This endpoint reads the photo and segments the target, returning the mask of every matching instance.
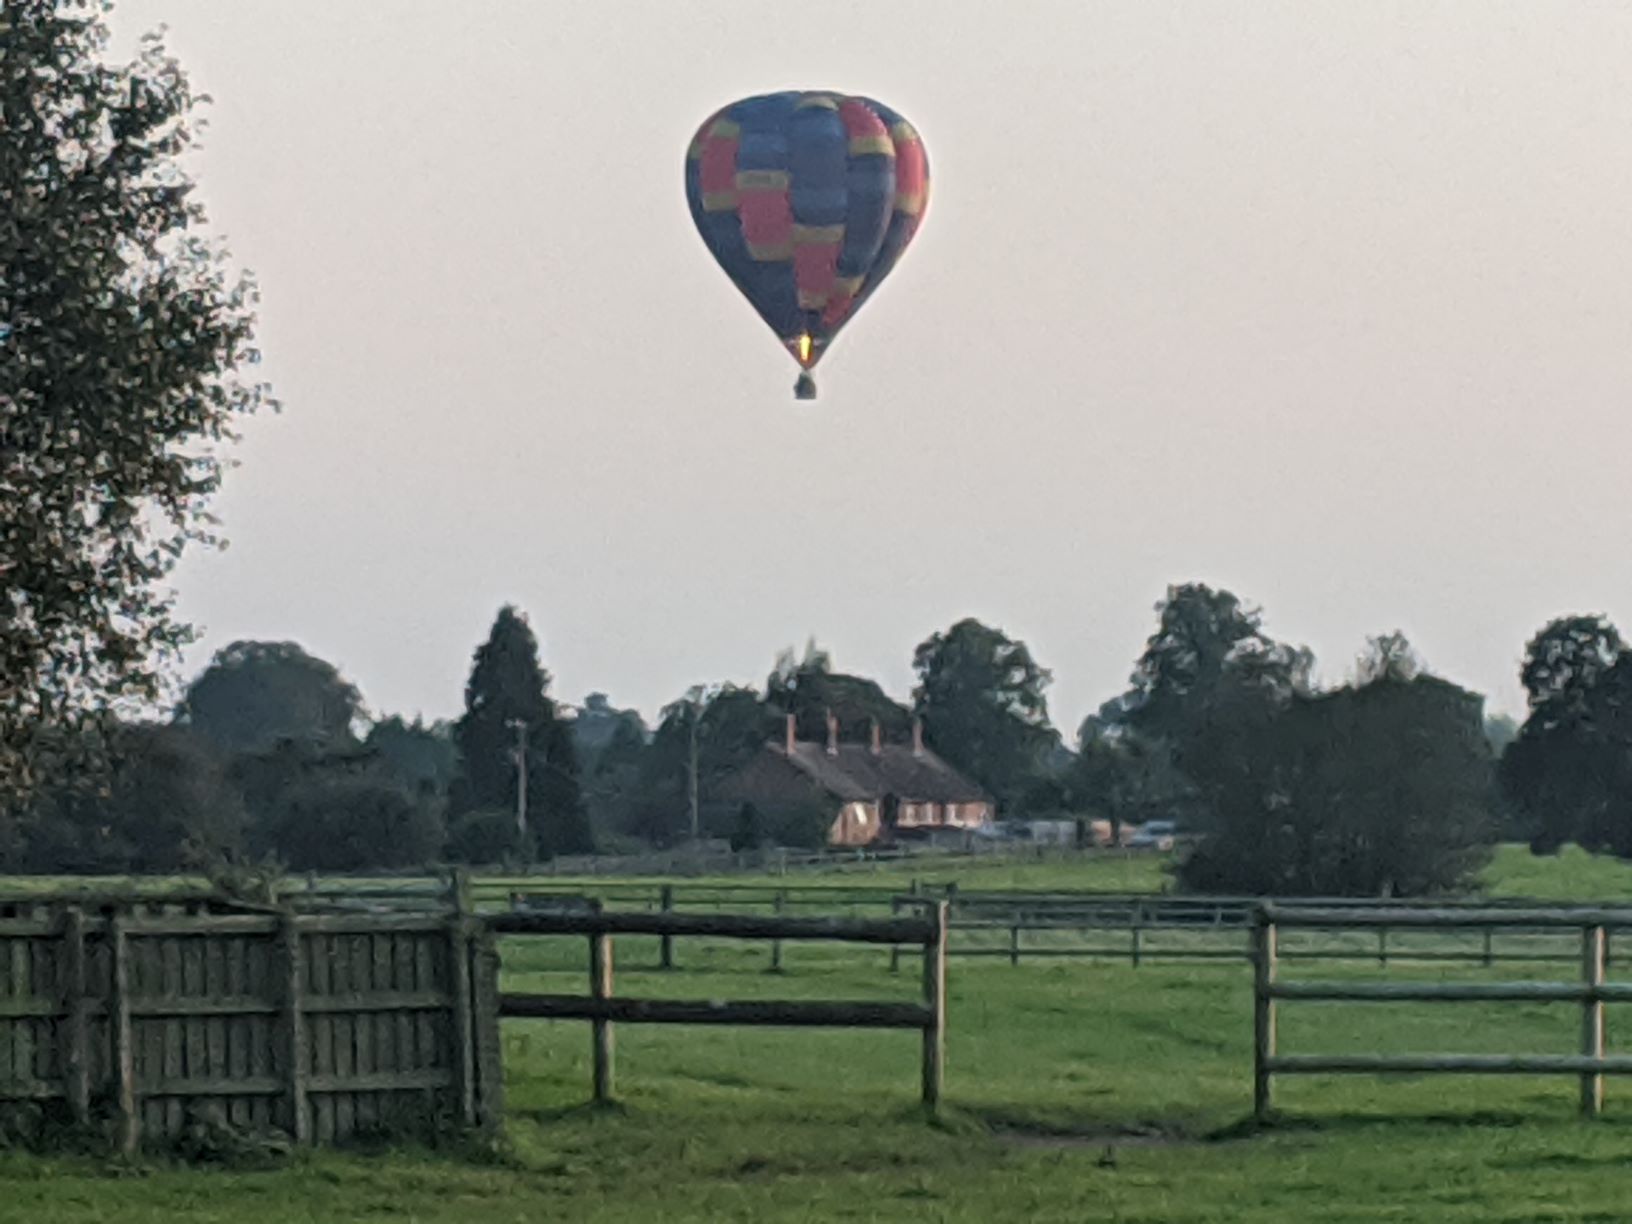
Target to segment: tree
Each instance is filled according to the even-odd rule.
[[[595,691],[587,696],[582,707],[578,708],[572,721],[573,740],[580,764],[586,772],[592,772],[603,753],[627,750],[630,746],[643,744],[647,737],[647,727],[637,710],[615,708],[606,694]]]
[[[401,785],[411,793],[427,792],[443,798],[447,795],[459,771],[459,752],[454,743],[451,724],[439,722],[428,727],[418,717],[410,724],[399,716],[394,715],[371,725],[363,744],[365,750],[378,756],[384,769]]]
[[[680,698],[664,707],[651,745],[644,758],[638,816],[640,834],[661,842],[701,834],[701,808],[716,781],[742,765],[763,747],[770,729],[769,716],[757,692],[750,688],[723,684],[693,686]]]
[[[265,834],[280,857],[296,870],[341,871],[419,867],[440,858],[445,836],[443,822],[435,807],[408,794],[400,787],[378,777],[307,781],[291,787],[284,795]]]
[[[116,725],[105,750],[96,754],[106,760],[105,789],[98,792],[67,784],[45,784],[36,788],[15,827],[7,863],[10,870],[49,873],[169,873],[209,866],[237,856],[244,844],[245,814],[239,793],[226,775],[225,762],[213,746],[187,728],[149,724]]]
[[[1397,636],[1375,640],[1354,684],[1323,694],[1294,694],[1286,704],[1260,704],[1252,717],[1214,728],[1223,741],[1202,757],[1206,765],[1192,774],[1206,798],[1213,819],[1192,854],[1180,865],[1180,879],[1190,888],[1262,895],[1423,895],[1463,887],[1488,858],[1496,832],[1493,763],[1483,735],[1482,698],[1423,671]]]
[[[235,420],[271,402],[266,387],[245,377],[259,357],[253,345],[255,290],[249,278],[230,274],[227,254],[204,236],[206,218],[181,159],[194,140],[195,97],[180,66],[150,36],[133,64],[117,66],[105,62],[106,30],[97,6],[16,0],[5,6],[0,79],[0,423],[0,567],[9,602],[0,624],[0,802],[17,801],[42,774],[46,744],[107,743],[106,737],[55,736],[50,728],[81,722],[124,701],[155,701],[167,667],[188,637],[161,582],[189,543],[209,540],[207,505],[222,476],[217,443],[231,438]]]
[[[229,752],[263,753],[283,741],[296,741],[321,748],[340,748],[355,743],[354,729],[363,717],[363,702],[358,690],[330,663],[311,655],[294,642],[237,641],[217,652],[208,667],[189,685],[176,718]]]
[[[526,844],[547,856],[593,850],[593,837],[580,791],[578,767],[570,726],[559,717],[547,693],[550,677],[540,663],[537,640],[522,613],[508,604],[499,611],[486,641],[476,650],[465,696],[465,712],[453,731],[463,765],[463,785],[457,809],[498,808],[515,811],[520,772],[515,754],[519,743],[526,761],[526,804],[529,828]]]
[[[1624,654],[1624,645],[1616,627],[1601,615],[1578,615],[1558,618],[1548,623],[1528,642],[1521,675],[1533,717],[1538,714],[1547,725],[1581,713],[1587,696],[1597,680]]]
[[[1530,707],[1524,724],[1502,753],[1500,773],[1503,793],[1515,820],[1536,853],[1548,853],[1573,840],[1591,849],[1612,849],[1632,843],[1632,836],[1619,834],[1622,782],[1628,772],[1624,706],[1631,658],[1616,627],[1600,614],[1555,617],[1528,642],[1521,672]]]
[[[1268,637],[1261,629],[1261,611],[1247,606],[1231,592],[1195,583],[1169,587],[1166,598],[1156,606],[1160,622],[1138,661],[1124,705],[1126,723],[1144,735],[1177,743],[1192,731],[1196,717],[1208,709],[1214,692],[1227,676],[1237,686],[1259,689],[1276,700],[1308,688],[1313,656],[1306,650],[1291,648]]]
[[[500,864],[525,857],[522,839],[516,824],[514,812],[503,809],[477,809],[457,816],[449,829],[446,850],[452,861],[482,866]]]
[[[1606,852],[1632,859],[1632,653],[1622,652],[1613,664],[1572,685],[1567,694],[1546,698],[1534,706],[1519,735],[1502,755],[1501,774],[1504,791],[1536,853],[1550,852],[1573,841],[1593,853]]]
[[[1166,598],[1156,605],[1160,621],[1136,664],[1128,691],[1106,704],[1080,731],[1081,757],[1076,773],[1079,794],[1108,809],[1114,824],[1159,817],[1178,820],[1192,829],[1207,826],[1214,817],[1192,775],[1231,763],[1207,759],[1231,752],[1242,729],[1286,706],[1294,696],[1311,692],[1312,653],[1271,639],[1261,628],[1261,613],[1230,592],[1194,583],[1168,587]]]
[[[927,740],[935,750],[1007,804],[1018,801],[1026,787],[1043,766],[1058,738],[1049,723],[1044,691],[1051,679],[1049,672],[1037,664],[1025,644],[973,619],[965,619],[918,645],[913,662],[919,681],[914,694],[916,711],[923,720]]]
[[[899,741],[911,734],[911,710],[889,698],[875,681],[864,677],[834,672],[830,654],[811,641],[800,660],[791,649],[781,652],[767,681],[765,705],[776,717],[794,716],[797,737],[809,741],[825,742],[829,715],[837,721],[839,738],[843,742],[860,743],[869,741],[875,724],[885,739]]]

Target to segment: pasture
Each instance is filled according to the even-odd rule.
[[[1568,1077],[1306,1077],[1276,1085],[1280,1121],[1261,1132],[1246,1123],[1251,1111],[1252,973],[1244,962],[1027,961],[1020,966],[977,958],[952,963],[945,1118],[931,1125],[918,1112],[916,1033],[619,1026],[617,1108],[589,1109],[589,1027],[581,1022],[505,1021],[509,1132],[502,1146],[297,1155],[265,1168],[184,1169],[157,1158],[130,1165],[89,1158],[0,1155],[0,1218],[52,1224],[119,1218],[122,1224],[254,1220],[261,1224],[340,1220],[445,1221],[805,1220],[1434,1221],[1606,1221],[1627,1218],[1626,1174],[1632,1159],[1632,1082],[1611,1078],[1602,1120],[1578,1121],[1576,1083]],[[1573,1052],[1580,1008],[1566,1004],[1291,1004],[1281,1014],[1282,1051]],[[655,940],[617,941],[619,992],[673,998],[915,998],[916,974],[890,975],[885,949],[789,944],[782,974],[767,974],[763,946],[681,940],[674,972],[658,972]],[[1490,872],[1491,893],[1601,900],[1632,897],[1632,869],[1575,855],[1540,861],[1507,849]],[[506,941],[507,988],[582,993],[586,974],[583,941],[524,937]],[[1317,963],[1288,965],[1284,977],[1488,980],[1572,976],[1568,967]],[[979,887],[1130,887],[1132,867],[1155,874],[1150,860],[1105,860],[1106,873],[1063,864],[979,865]],[[1632,1050],[1632,1004],[1607,1008],[1610,1052]]]

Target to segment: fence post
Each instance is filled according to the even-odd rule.
[[[1022,914],[1017,910],[1011,913],[1009,958],[1011,966],[1018,966],[1020,959],[1020,934],[1022,922]]]
[[[500,967],[500,957],[493,932],[483,924],[474,944],[474,979],[473,986],[476,1063],[476,1124],[487,1132],[497,1131],[503,1123],[503,1062],[500,1032],[498,983]]]
[[[892,944],[890,954],[890,972],[895,973],[899,971],[900,953],[900,945]],[[891,897],[891,918],[899,917],[902,911],[902,903],[900,897]]]
[[[614,1045],[613,1026],[610,1020],[599,1018],[592,1021],[593,1039],[593,1099],[598,1104],[608,1104],[613,1098],[613,1059]],[[592,997],[599,1002],[609,1000],[613,994],[613,948],[612,937],[604,932],[590,936],[590,972]]]
[[[666,934],[660,937],[660,969],[670,971],[673,967],[673,956],[672,937]],[[660,910],[665,913],[672,912],[674,905],[674,890],[672,884],[663,884],[660,890]]]
[[[1141,963],[1142,951],[1142,932],[1143,906],[1141,902],[1135,901],[1132,907],[1130,917],[1131,943],[1131,962],[1133,967],[1139,967]]]
[[[454,1048],[451,1052],[450,1065],[454,1073],[454,1097],[457,1116],[464,1125],[473,1125],[476,1121],[475,1098],[475,1066],[470,925],[467,917],[469,896],[468,874],[456,868],[451,878],[450,891],[454,910],[447,929],[450,1000]]]
[[[1253,931],[1254,994],[1254,1117],[1260,1123],[1267,1120],[1271,1111],[1271,1073],[1267,1064],[1274,1057],[1276,1046],[1276,1018],[1274,1001],[1269,992],[1275,979],[1277,935],[1274,923],[1266,912],[1261,909],[1256,913]]]
[[[933,912],[934,931],[924,947],[923,966],[923,990],[924,1002],[930,1013],[929,1022],[923,1031],[921,1103],[932,1113],[938,1110],[944,1073],[945,1041],[947,931],[949,904],[943,900],[936,903]]]
[[[110,1003],[118,1119],[118,1150],[125,1155],[134,1155],[138,1144],[140,1128],[135,1080],[133,1035],[131,1014],[129,952],[124,913],[120,911],[111,917],[108,934],[112,967],[112,986]]]
[[[85,931],[84,913],[81,908],[72,905],[64,913],[64,954],[63,1003],[66,1019],[63,1061],[66,1097],[75,1123],[84,1126],[90,1121],[89,1040]]]
[[[298,1145],[310,1143],[311,1127],[307,1098],[308,1054],[304,1030],[304,968],[301,937],[295,912],[289,908],[281,915],[278,939],[281,967],[284,973],[282,1016],[284,1029],[282,1041],[288,1079],[288,1089],[290,1133]]]
[[[1583,1057],[1601,1061],[1604,1056],[1604,1004],[1600,993],[1605,977],[1605,928],[1601,925],[1584,928],[1582,950],[1583,982],[1588,992],[1583,1003],[1581,1053]],[[1581,1076],[1581,1111],[1586,1116],[1595,1117],[1601,1112],[1603,1099],[1603,1073],[1597,1070],[1583,1072]]]
[[[779,938],[772,941],[770,972],[775,973],[782,973],[782,942]],[[787,895],[785,890],[778,890],[773,897],[773,913],[779,917],[784,913]]]
[[[1388,962],[1387,937],[1389,929],[1385,926],[1378,926],[1378,951],[1377,955],[1379,965],[1386,966]]]

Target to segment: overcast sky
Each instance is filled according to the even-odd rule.
[[[196,85],[216,98],[197,172],[215,228],[262,281],[265,367],[286,410],[251,424],[218,504],[231,549],[188,558],[178,575],[183,611],[206,630],[194,664],[237,637],[293,639],[341,666],[378,713],[457,714],[472,650],[505,600],[527,611],[564,700],[598,689],[649,714],[694,681],[762,681],[777,649],[815,635],[836,659],[906,697],[915,643],[968,614],[1023,638],[1055,676],[1050,709],[1065,732],[1124,685],[1169,582],[1221,584],[1263,607],[1270,632],[1316,650],[1325,680],[1342,679],[1368,635],[1401,628],[1436,670],[1520,712],[1517,664],[1527,637],[1556,613],[1598,610],[1632,623],[1627,414],[1632,404],[1632,9],[1621,3],[1089,3],[1084,0],[858,0],[771,6],[760,0],[120,0],[113,21],[119,50],[161,21]],[[686,214],[680,171],[689,134],[716,106],[747,94],[808,86],[868,93],[906,114],[924,134],[934,199],[915,246],[822,363],[816,403],[793,402],[794,365],[712,262]]]

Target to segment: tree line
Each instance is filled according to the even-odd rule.
[[[166,721],[105,725],[75,733],[105,738],[99,785],[74,780],[43,785],[0,826],[0,852],[9,871],[176,871],[219,862],[273,862],[302,871],[410,867],[449,860],[483,864],[679,844],[698,834],[738,845],[821,846],[830,813],[745,813],[713,802],[715,788],[793,720],[800,739],[824,740],[831,717],[842,741],[905,740],[919,719],[929,746],[992,793],[1004,820],[1174,820],[1191,837],[1174,870],[1184,888],[1262,894],[1424,895],[1467,886],[1500,839],[1523,839],[1543,853],[1568,842],[1632,858],[1632,740],[1624,711],[1632,689],[1632,655],[1607,619],[1580,615],[1551,622],[1527,646],[1522,674],[1531,707],[1522,727],[1484,716],[1483,698],[1431,673],[1399,633],[1373,638],[1344,683],[1317,687],[1312,653],[1268,636],[1260,612],[1228,591],[1189,583],[1169,589],[1126,689],[1086,718],[1068,747],[1048,719],[1049,674],[1024,642],[971,618],[932,635],[914,650],[915,687],[908,702],[895,701],[874,679],[841,671],[816,643],[778,655],[762,686],[695,685],[663,709],[655,726],[596,692],[577,708],[558,704],[527,617],[506,605],[473,655],[460,718],[432,724],[369,714],[359,690],[333,665],[288,642],[236,642],[215,654]]]

